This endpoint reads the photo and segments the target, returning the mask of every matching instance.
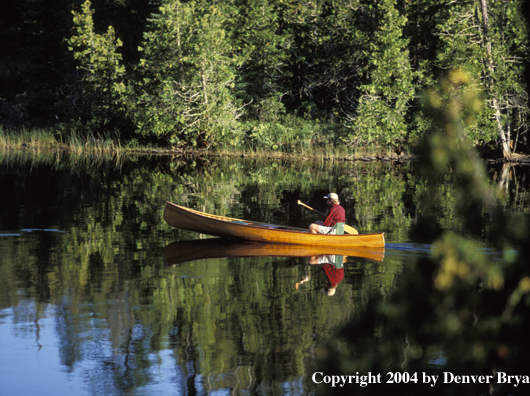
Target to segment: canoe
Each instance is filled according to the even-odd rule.
[[[384,257],[384,248],[329,248],[318,246],[278,244],[272,244],[249,241],[241,241],[229,240],[222,238],[214,238],[210,239],[174,242],[167,245],[163,250],[163,261],[166,266],[171,266],[187,262],[215,258],[246,257],[300,257],[304,258],[334,255],[339,255],[350,257],[354,259],[363,259],[381,262]]]
[[[384,233],[363,234],[327,235],[309,233],[307,229],[297,228],[256,222],[209,214],[167,202],[163,214],[164,220],[172,227],[204,234],[247,240],[264,243],[334,247],[348,248],[361,247],[385,247]]]

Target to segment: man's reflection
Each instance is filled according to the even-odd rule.
[[[309,258],[309,263],[312,265],[321,265],[321,270],[325,273],[327,280],[327,284],[324,290],[328,296],[333,296],[339,283],[344,279],[344,269],[343,267],[344,257],[336,255],[321,255],[319,256],[313,256]],[[311,280],[311,275],[306,275],[300,282],[296,283],[295,288],[298,289],[301,284]]]

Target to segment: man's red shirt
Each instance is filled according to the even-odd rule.
[[[323,222],[323,225],[328,227],[332,227],[338,222],[345,222],[345,211],[343,207],[337,204],[335,204],[329,209],[325,218]]]
[[[323,269],[326,274],[331,287],[336,287],[338,283],[339,283],[343,280],[344,276],[344,268],[337,269],[334,265],[330,264],[323,264]]]

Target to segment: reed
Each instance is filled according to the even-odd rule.
[[[70,131],[70,133],[64,137],[57,134],[54,130],[33,128],[29,129],[23,127],[16,129],[8,129],[0,126],[0,150],[5,158],[10,153],[19,153],[16,155],[10,155],[12,158],[25,156],[25,154],[41,156],[54,155],[58,153],[68,153],[75,157],[88,156],[94,158],[99,156],[107,158],[119,157],[139,150],[139,148],[129,149],[121,146],[119,134],[107,133],[100,135],[89,134],[85,136],[75,130]]]
[[[87,154],[106,154],[119,152],[122,148],[119,142],[119,135],[107,132],[102,135],[95,135],[90,132],[87,136],[79,134],[74,129],[66,139],[66,144],[71,152],[76,155]]]
[[[52,148],[58,148],[59,144],[54,135],[50,130],[37,128],[29,129],[22,127],[18,129],[7,129],[0,125],[0,148],[4,150],[16,150],[20,149],[38,151]]]
[[[267,123],[247,122],[244,127],[247,132],[240,134],[228,142],[222,142],[214,150],[199,152],[203,156],[213,155],[230,156],[239,155],[266,158],[299,158],[319,161],[361,157],[367,155],[390,155],[391,151],[388,147],[381,147],[373,144],[365,145],[349,141],[345,137],[347,132],[342,126],[289,118],[281,122]],[[134,138],[122,145],[119,133],[106,132],[101,134],[85,133],[73,128],[67,132],[59,133],[51,129],[28,128],[7,129],[0,126],[0,151],[28,151],[35,154],[44,151],[63,151],[75,156],[118,156],[139,153],[153,153],[162,154],[169,151],[142,145]]]

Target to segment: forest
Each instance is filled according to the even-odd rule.
[[[3,0],[0,15],[0,123],[4,130],[50,127],[59,136],[75,133],[85,136],[112,136],[128,144],[149,142],[164,147],[189,147],[211,149],[219,147],[248,148],[263,146],[281,150],[287,143],[292,150],[300,144],[357,148],[375,144],[394,151],[414,146],[422,137],[436,131],[435,113],[461,93],[442,86],[448,75],[465,80],[464,107],[472,110],[462,116],[464,133],[473,146],[502,157],[530,153],[528,81],[524,71],[529,67],[529,28],[525,16],[528,6],[524,0],[189,0],[55,0]]]

